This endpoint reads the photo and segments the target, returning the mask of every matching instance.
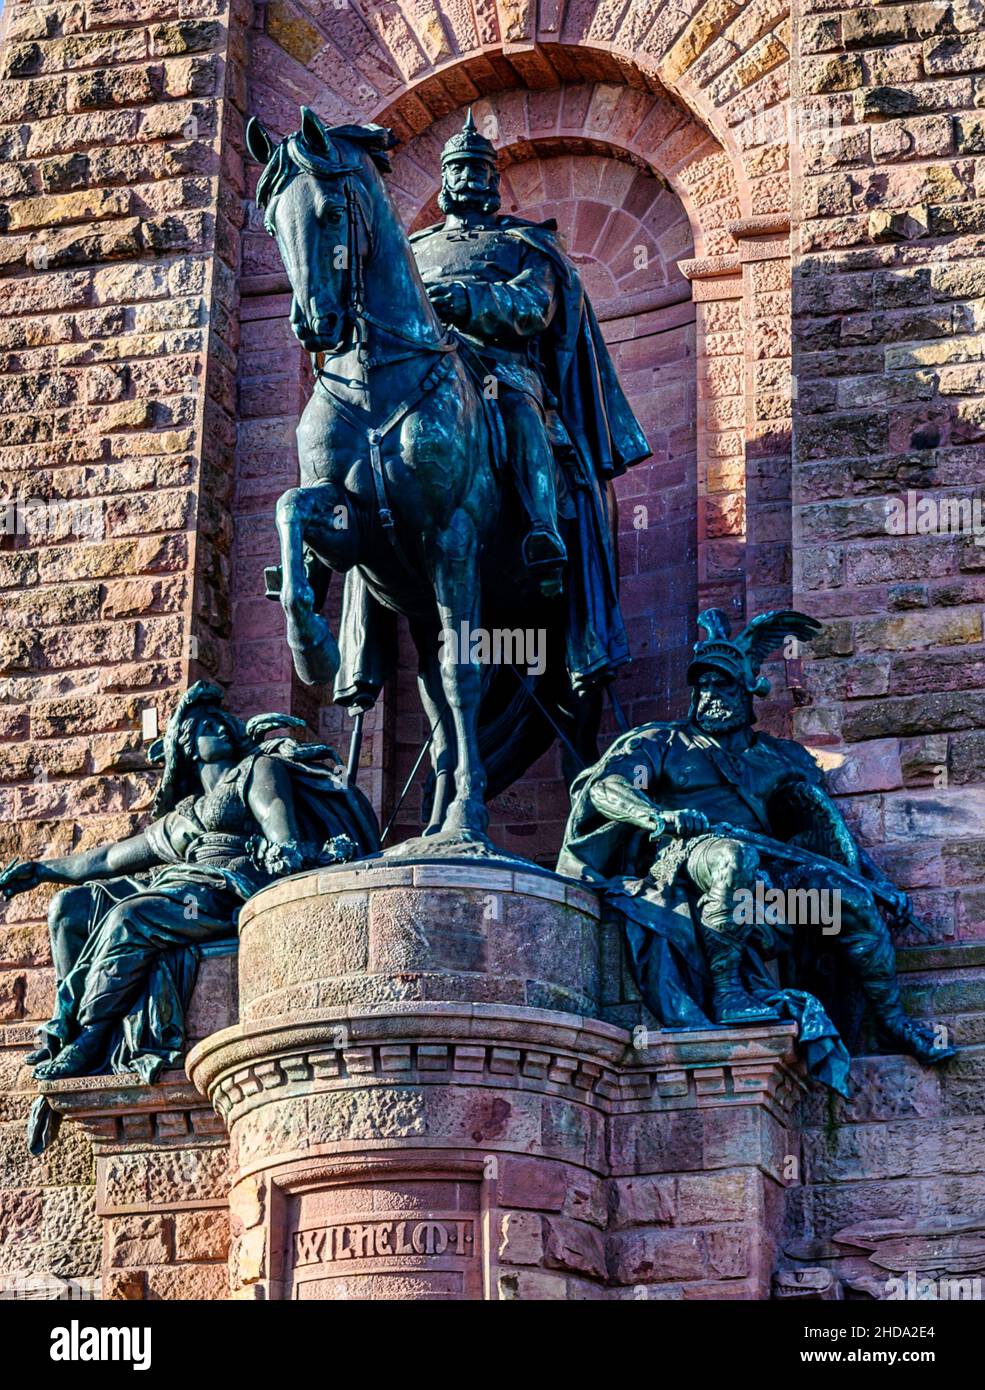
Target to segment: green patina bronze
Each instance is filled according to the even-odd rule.
[[[261,741],[264,734],[283,726],[304,728],[304,721],[288,715],[261,715],[244,722],[225,709],[222,689],[200,680],[182,696],[163,736],[149,752],[164,768],[148,828],[121,842],[56,859],[13,863],[0,876],[0,890],[7,899],[42,883],[67,884],[52,900],[48,920],[58,985],[54,1015],[42,1030],[42,1044],[28,1059],[40,1081],[101,1072],[137,1072],[146,1083],[180,1059],[185,1041],[185,1017],[202,946],[235,937],[239,909],[253,894],[285,874],[373,854],[379,847],[378,823],[366,798],[325,762],[339,763],[333,749],[281,736]]]
[[[708,636],[696,644],[687,677],[693,693],[687,718],[678,722],[645,724],[618,738],[602,759],[578,778],[557,871],[599,886],[624,927],[635,976],[648,1006],[667,1029],[757,1024],[796,1017],[809,1070],[840,1092],[847,1087],[848,1053],[827,1010],[846,1017],[845,999],[820,999],[802,987],[821,955],[830,955],[865,997],[885,1041],[929,1064],[953,1055],[953,1049],[929,1027],[905,1016],[889,925],[914,922],[908,897],[888,880],[854,839],[812,756],[797,743],[756,732],[752,697],[769,692],[759,665],[787,638],[808,641],[821,630],[818,621],[793,611],[763,613],[733,639],[722,611],[706,610],[697,620]],[[789,985],[781,989],[762,963],[778,956]],[[819,910],[829,902],[837,913]]]

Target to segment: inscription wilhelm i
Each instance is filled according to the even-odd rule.
[[[436,1256],[447,1254],[470,1257],[474,1251],[473,1221],[469,1219],[424,1217],[415,1219],[391,1219],[344,1223],[294,1232],[295,1267],[353,1259]]]

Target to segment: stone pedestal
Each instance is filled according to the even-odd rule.
[[[141,1083],[137,1073],[68,1079],[44,1084],[42,1090],[65,1124],[79,1123],[90,1138],[95,1164],[96,1212],[103,1239],[98,1295],[104,1299],[213,1300],[228,1296],[229,1176],[228,1139],[222,1122],[181,1071],[172,1071],[150,1086]],[[237,1017],[237,963],[235,943],[205,947],[187,1020],[191,1040],[204,1038]],[[60,1136],[52,1153],[57,1156]]]
[[[793,1026],[640,1036],[604,1017],[625,1018],[640,1005],[602,993],[603,965],[617,947],[594,894],[553,875],[482,864],[376,863],[297,876],[258,895],[243,910],[240,932],[240,1021],[198,1044],[188,1058],[189,1076],[210,1099],[229,1130],[232,1162],[230,1274],[234,1296],[252,1298],[415,1299],[768,1297],[784,1181],[796,1170],[791,1115],[801,1084],[792,1056]]]

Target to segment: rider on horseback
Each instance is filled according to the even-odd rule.
[[[428,295],[437,312],[474,350],[488,381],[495,380],[495,396],[504,423],[510,467],[531,527],[521,546],[526,566],[547,596],[559,591],[567,554],[557,526],[559,514],[570,520],[577,514],[571,491],[588,486],[590,492],[650,452],[623,396],[575,268],[559,248],[554,221],[539,224],[501,214],[496,150],[475,126],[470,109],[463,130],[447,141],[442,154],[442,184],[438,202],[446,220],[410,238]],[[596,524],[596,544],[608,549],[611,541]],[[593,390],[572,389],[571,375],[580,376]],[[554,455],[563,466],[559,480]]]

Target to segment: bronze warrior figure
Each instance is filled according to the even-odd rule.
[[[840,1090],[844,1088],[848,1057],[818,1000],[798,989],[780,990],[762,967],[756,950],[770,956],[790,944],[811,955],[821,946],[837,955],[861,988],[885,1040],[929,1065],[952,1055],[954,1050],[903,1011],[888,922],[912,920],[909,900],[857,845],[812,756],[795,742],[754,731],[753,697],[769,691],[759,665],[789,634],[806,641],[820,630],[820,623],[798,612],[769,612],[755,619],[733,640],[725,613],[709,609],[698,618],[708,637],[696,644],[687,677],[693,693],[687,719],[644,725],[617,739],[605,756],[577,780],[558,871],[599,884],[625,926],[631,957],[644,999],[667,1028],[766,1023],[783,1015],[798,1017],[810,1068]],[[827,923],[749,909],[765,900],[764,887],[782,890],[781,900],[806,907],[832,893],[840,915]]]

